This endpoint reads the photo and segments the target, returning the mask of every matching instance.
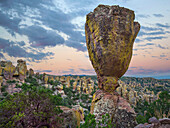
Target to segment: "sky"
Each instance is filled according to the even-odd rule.
[[[170,78],[170,7],[169,9],[170,0],[0,0],[0,60],[12,61],[15,66],[18,59],[22,59],[26,61],[29,68],[33,68],[35,72],[46,73],[54,75],[66,75],[70,74],[75,75],[95,75],[95,72],[90,62],[86,46],[85,33],[84,27],[86,20],[86,15],[94,10],[99,4],[112,5],[117,5],[128,8],[135,11],[135,21],[139,22],[141,26],[140,32],[139,32],[134,44],[132,59],[128,70],[125,75],[126,76],[144,77],[165,78]]]

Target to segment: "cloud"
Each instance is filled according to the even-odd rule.
[[[0,47],[2,50],[2,52],[7,53],[9,56],[14,57],[18,57],[31,58],[33,62],[39,60],[39,61],[45,59],[46,59],[47,56],[52,56],[55,54],[51,52],[43,53],[45,52],[39,52],[35,51],[35,53],[31,52],[27,52],[26,49],[21,47],[22,46],[14,45],[16,44],[20,44],[20,43],[22,44],[23,42],[9,42],[9,40],[7,40],[0,38]]]
[[[161,39],[168,38],[166,37],[162,36],[159,36],[155,37],[146,37],[145,40],[149,41]]]
[[[21,19],[17,17],[13,17],[12,20],[8,14],[4,14],[1,10],[0,12],[0,20],[1,18],[0,22],[0,26],[1,26],[7,29],[8,32],[13,36],[15,36],[15,33],[20,33],[19,24],[21,21]]]
[[[80,68],[79,70],[84,73],[89,74],[95,73],[94,69],[86,69]]]
[[[162,49],[170,49],[168,47],[164,47],[159,44],[156,46]]]
[[[35,72],[43,73],[41,72],[45,73],[43,72],[48,72],[49,73],[53,71],[51,70],[35,70]]]
[[[168,28],[166,29],[170,28],[170,26],[167,22],[166,24],[156,23],[156,26],[164,28]]]
[[[160,57],[167,57],[167,55],[160,55]]]
[[[163,35],[167,33],[162,31],[153,32],[149,32],[151,33],[140,31],[138,35],[139,36],[141,36],[150,35],[148,36],[153,35]]]
[[[138,43],[142,41],[141,39],[136,38],[135,41],[135,43]]]
[[[75,74],[76,73],[74,69],[67,69],[69,70],[64,70],[60,72],[63,74]]]
[[[1,52],[0,54],[0,58],[4,58],[4,56]]]
[[[154,27],[150,27],[141,25],[141,30],[150,31],[154,31],[159,30],[163,31],[163,29],[162,28]]]
[[[137,14],[136,18],[137,17],[142,18],[146,18],[151,17],[149,15],[141,14]]]
[[[0,49],[3,49],[10,46],[10,44],[9,40],[7,40],[0,38]]]
[[[32,47],[41,48],[43,48],[47,46],[57,46],[55,45],[63,44],[64,42],[64,40],[60,35],[53,31],[49,30],[47,30],[39,26],[32,25],[34,26],[25,27],[22,31],[22,33],[28,36],[30,42]]]
[[[153,43],[147,43],[143,45],[137,45],[140,46],[147,46],[150,45],[148,46],[155,45],[154,43]]]
[[[84,32],[79,31],[77,30],[77,26],[75,24],[71,23],[72,19],[73,19],[79,16],[83,17],[88,11],[79,7],[78,6],[75,10],[75,4],[83,4],[78,1],[73,3],[72,1],[68,1],[64,4],[68,4],[73,9],[67,13],[61,9],[59,4],[55,4],[58,2],[56,1],[48,1],[38,0],[30,2],[30,1],[25,0],[19,1],[21,0],[14,0],[12,1],[1,1],[0,6],[1,9],[0,14],[0,26],[1,26],[7,30],[12,36],[15,36],[16,34],[23,35],[27,36],[32,47],[36,48],[38,50],[39,48],[52,47],[63,44],[64,45],[77,49],[79,51],[83,51],[83,52],[87,50],[84,44],[85,44],[85,39]],[[23,42],[20,46],[24,46]],[[81,13],[78,13],[78,8]],[[67,36],[67,40],[64,36],[63,35]],[[84,26],[82,26],[83,31],[84,30]],[[81,2],[85,3],[87,2],[83,1]],[[68,7],[64,5],[66,8]],[[73,4],[73,6],[70,5]]]
[[[161,14],[152,14],[156,17],[165,17]]]

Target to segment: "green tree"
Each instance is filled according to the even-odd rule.
[[[58,107],[55,106],[60,105],[61,105],[62,101],[62,98],[58,96],[53,96],[51,92],[50,91],[43,88],[37,88],[39,87],[35,88],[32,88],[32,90],[28,90],[27,92],[23,91],[22,93],[15,93],[14,95],[10,95],[5,98],[1,103],[0,101],[0,127],[6,128],[13,127],[19,127],[17,128],[24,127],[36,127],[38,128],[43,126],[50,127],[58,127],[60,124],[61,119],[57,115],[62,112]]]

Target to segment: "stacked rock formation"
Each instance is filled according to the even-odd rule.
[[[15,77],[19,78],[19,80],[23,81],[25,79],[27,70],[26,62],[21,59],[16,62],[18,63],[16,67],[11,63],[13,62],[7,61],[0,61],[0,76],[4,76],[2,77],[7,80],[9,79],[13,79],[13,77]]]
[[[138,22],[134,22],[135,16],[133,11],[123,7],[115,6],[100,5],[94,9],[94,12],[89,13],[86,18],[85,30],[86,36],[86,42],[90,59],[95,70],[97,74],[99,90],[94,94],[91,109],[91,113],[95,114],[97,120],[100,120],[103,114],[109,113],[113,121],[116,125],[116,127],[133,127],[136,125],[135,116],[135,111],[131,108],[129,103],[121,97],[115,93],[115,90],[119,85],[117,81],[127,70],[131,59],[133,46],[134,41],[140,29],[140,25]]]
[[[17,60],[17,64],[18,63],[16,67],[15,74],[14,75],[18,76],[21,81],[22,81],[26,78],[27,68],[26,61],[21,60],[23,59],[18,59],[20,60]]]

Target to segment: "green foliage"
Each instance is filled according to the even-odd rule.
[[[7,85],[3,85],[1,88],[1,92],[5,92],[7,87]]]
[[[96,122],[95,117],[95,115],[89,113],[89,114],[85,119],[85,123],[80,125],[80,128],[97,128],[95,127],[102,128],[112,128],[114,126],[112,122],[111,121],[109,114],[103,115],[102,116],[102,120],[98,122]]]
[[[145,117],[141,115],[137,115],[136,120],[138,123],[139,125],[140,123],[143,124],[146,122],[147,122]]]
[[[30,83],[32,86],[38,86],[39,85],[36,78],[34,78],[31,76],[30,76],[26,78],[25,81],[26,82]]]
[[[135,108],[135,111],[138,113],[137,120],[138,123],[143,123],[147,122],[149,118],[153,117],[153,116],[159,119],[159,118],[163,118],[164,113],[167,116],[169,116],[168,114],[170,106],[170,101],[169,103],[170,96],[168,92],[166,91],[164,91],[160,93],[159,98],[159,99],[150,104],[146,101],[143,102],[141,101],[138,102]],[[168,118],[170,117],[166,117]]]
[[[9,127],[36,127],[39,125],[46,123],[46,126],[53,126],[53,124],[57,124],[58,123],[56,119],[57,117],[58,119],[58,114],[62,112],[57,106],[62,104],[62,98],[59,96],[53,96],[51,91],[42,87],[33,87],[29,85],[24,84],[23,87],[24,91],[22,93],[16,93],[13,95],[9,95],[1,102],[0,103],[0,127],[8,128]],[[26,89],[27,91],[26,93],[25,91]]]
[[[5,82],[10,83],[16,83],[16,80],[8,80]]]

